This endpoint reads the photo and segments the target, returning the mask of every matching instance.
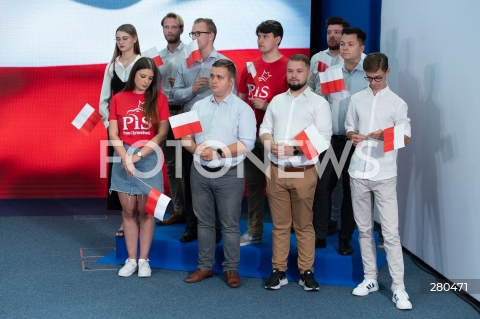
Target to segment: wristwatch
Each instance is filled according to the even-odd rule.
[[[295,145],[293,148],[294,149],[293,154],[295,156],[297,156],[298,155],[300,151],[299,150]]]
[[[221,149],[222,148],[218,148],[216,151],[219,155],[221,159],[223,152]]]
[[[136,155],[140,158],[141,161],[142,158],[142,154],[140,150]]]

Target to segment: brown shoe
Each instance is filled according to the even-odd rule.
[[[185,223],[185,216],[183,215],[181,215],[176,212],[175,212],[172,214],[167,218],[162,221],[160,220],[156,221],[156,224],[159,226],[165,226],[177,223]]]
[[[224,272],[227,280],[227,285],[232,288],[236,288],[240,286],[241,281],[237,270],[229,270]]]
[[[185,282],[190,283],[198,282],[204,279],[205,278],[209,278],[213,277],[213,270],[197,269],[194,273],[188,276],[185,280]]]

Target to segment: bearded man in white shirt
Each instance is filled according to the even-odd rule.
[[[396,188],[397,174],[396,162],[397,158],[397,150],[384,153],[384,130],[393,126],[404,126],[404,140],[405,144],[409,143],[411,134],[410,120],[407,116],[408,105],[399,97],[389,89],[386,80],[390,71],[387,56],[381,53],[371,53],[364,59],[363,67],[370,87],[353,95],[349,104],[345,124],[348,139],[351,139],[356,149],[351,161],[348,172],[351,178],[350,182],[354,215],[359,231],[359,240],[364,270],[364,280],[351,293],[358,296],[366,296],[369,292],[378,291],[376,256],[373,235],[373,219],[371,194],[373,193],[380,217],[384,239],[384,243],[390,274],[393,280],[391,288],[393,292],[392,300],[398,309],[404,310],[412,308],[404,283],[404,267],[402,249],[398,228],[398,209]]]

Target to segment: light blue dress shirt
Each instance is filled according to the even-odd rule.
[[[230,93],[224,100],[217,104],[212,94],[211,95],[195,103],[190,111],[195,110],[198,114],[203,132],[192,136],[197,145],[205,141],[208,146],[215,148],[221,148],[232,144],[239,141],[244,143],[250,152],[253,149],[256,137],[256,121],[254,113],[249,105],[232,93]],[[229,166],[235,166],[246,158],[246,153],[233,158],[223,158],[220,160],[206,161],[202,159],[197,155],[194,155],[194,160],[204,166],[214,167]]]
[[[177,71],[179,66],[184,59],[185,61],[185,56],[184,51],[185,45],[182,41],[179,46],[172,52],[169,51],[168,48],[164,48],[163,50],[159,51],[159,54],[162,59],[164,64],[158,68],[159,70],[159,79],[158,84],[159,86],[163,84],[162,91],[168,98],[168,104],[171,105],[175,104],[173,97],[173,89],[168,80],[169,77],[176,77]]]
[[[197,61],[192,64],[190,68],[187,68],[185,59],[184,58],[178,68],[175,83],[173,90],[173,100],[174,104],[183,104],[185,113],[186,112],[190,111],[195,102],[199,101],[212,94],[209,85],[201,89],[196,93],[192,93],[192,88],[195,81],[200,75],[210,77],[210,70],[212,66],[217,60],[224,59],[231,60],[219,53],[214,48],[209,56],[203,62]],[[234,83],[237,83],[236,78]],[[234,91],[236,95],[236,88]]]

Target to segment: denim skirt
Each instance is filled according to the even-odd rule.
[[[113,165],[110,191],[115,191],[125,193],[131,195],[148,195],[152,187],[163,193],[164,191],[163,176],[162,171],[163,159],[161,156],[162,153],[159,147],[158,154],[154,151],[146,156],[134,164],[136,170],[135,172],[135,176],[128,176],[117,153],[115,151],[114,156],[115,160]],[[132,155],[138,152],[140,148],[134,146],[130,146],[124,143],[124,146],[127,151],[127,154]]]

